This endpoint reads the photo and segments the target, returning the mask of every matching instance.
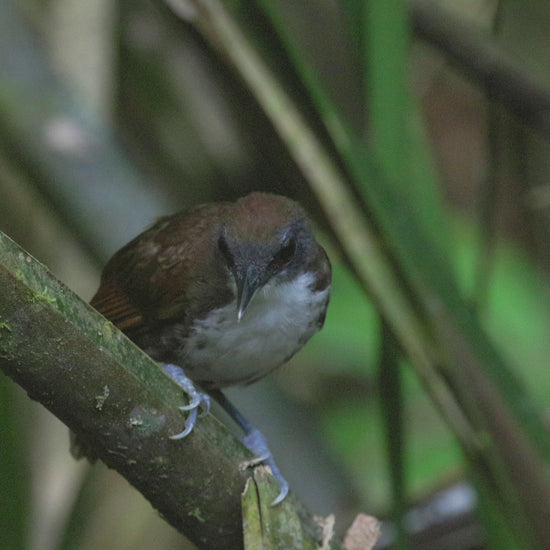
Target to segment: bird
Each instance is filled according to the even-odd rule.
[[[159,219],[150,227],[114,254],[104,267],[98,289],[90,304],[162,366],[163,370],[188,394],[189,402],[180,408],[189,413],[184,430],[172,438],[186,437],[193,429],[199,415],[209,410],[211,396],[215,398],[245,432],[243,440],[257,457],[253,463],[267,463],[282,487],[273,505],[283,500],[289,491],[288,484],[278,469],[264,437],[226,398],[221,389],[234,385],[248,385],[260,379],[288,361],[323,326],[331,293],[331,264],[324,249],[315,238],[311,222],[299,203],[284,196],[261,192],[253,192],[233,202],[206,203]]]

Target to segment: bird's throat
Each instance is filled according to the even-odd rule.
[[[279,283],[269,282],[256,292],[240,319],[235,313],[237,309],[236,300],[223,307],[211,311],[205,318],[195,321],[188,335],[180,344],[180,363],[190,377],[206,385],[221,387],[239,383],[246,384],[262,377],[292,357],[320,327],[319,318],[323,316],[327,305],[329,289],[315,292],[311,290],[315,277],[310,273],[302,273],[293,280]]]

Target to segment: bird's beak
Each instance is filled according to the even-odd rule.
[[[237,289],[237,321],[241,320],[248,305],[256,292],[262,285],[259,267],[250,264],[243,273],[236,273],[235,277]]]

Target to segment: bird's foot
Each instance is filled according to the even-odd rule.
[[[289,493],[289,484],[280,472],[267,443],[265,436],[246,419],[227,399],[223,393],[218,390],[213,392],[213,396],[242,429],[246,433],[242,440],[245,445],[256,456],[243,464],[243,468],[254,467],[261,464],[269,466],[273,475],[280,485],[280,493],[272,503],[272,507],[283,501]],[[210,409],[210,396],[197,390],[192,381],[185,374],[181,367],[171,364],[160,363],[162,368],[166,374],[176,382],[189,397],[189,404],[179,407],[181,411],[189,411],[184,430],[180,433],[169,437],[173,439],[182,439],[192,432],[198,417],[208,413]]]
[[[181,367],[171,364],[167,364],[161,363],[162,370],[175,382],[179,385],[189,398],[189,403],[179,407],[180,410],[189,412],[185,422],[185,427],[183,431],[177,434],[170,436],[170,439],[182,439],[191,433],[195,426],[198,417],[207,414],[210,409],[210,397],[206,394],[198,391],[191,380],[185,374]]]
[[[262,464],[269,466],[273,475],[280,485],[280,490],[279,494],[272,503],[273,507],[285,499],[289,492],[289,484],[282,475],[269,449],[265,436],[257,428],[251,428],[246,435],[241,440],[256,456],[243,464],[245,468],[252,467]]]
[[[227,398],[220,390],[212,390],[211,395],[229,415],[243,431],[246,435],[242,438],[242,442],[251,450],[255,457],[241,465],[244,469],[256,466],[260,464],[264,464],[270,467],[273,475],[280,485],[280,493],[272,503],[273,507],[285,499],[289,492],[289,485],[277,466],[267,443],[265,436],[256,428],[241,413]]]

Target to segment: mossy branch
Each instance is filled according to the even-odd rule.
[[[106,464],[120,473],[145,496],[167,521],[201,548],[239,549],[243,546],[241,499],[246,477],[239,466],[250,457],[250,452],[222,425],[210,415],[201,419],[192,434],[183,440],[171,440],[169,436],[181,431],[184,418],[178,409],[184,398],[177,385],[147,356],[110,323],[63,285],[37,261],[0,232],[0,368],[61,420]],[[290,514],[293,522],[299,521],[305,549],[316,547],[319,530],[313,519],[294,498],[290,497],[279,513]]]

